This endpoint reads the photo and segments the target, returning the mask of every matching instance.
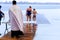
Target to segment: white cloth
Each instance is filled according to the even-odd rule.
[[[14,31],[18,30],[25,31],[23,29],[24,25],[23,27],[23,21],[22,12],[20,8],[16,5],[13,5],[9,10],[9,14],[11,25],[11,30],[16,30]]]

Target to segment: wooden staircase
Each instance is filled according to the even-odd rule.
[[[19,38],[18,39],[14,37],[15,38],[11,38],[11,32],[8,32],[7,34],[0,38],[0,40],[33,40],[36,30],[36,26],[38,25],[34,24],[36,25],[32,24],[25,24],[24,31],[25,31],[24,36],[22,36]]]

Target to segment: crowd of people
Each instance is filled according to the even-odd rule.
[[[9,21],[11,24],[11,36],[12,38],[16,36],[17,38],[21,35],[24,35],[24,31],[23,18],[22,11],[18,5],[17,7],[17,4],[15,0],[13,0],[12,3],[12,5],[9,10]],[[35,8],[33,10],[31,6],[30,5],[28,9],[27,7],[26,13],[27,21],[31,21],[31,14],[33,14],[33,20],[36,21],[36,16],[37,12]],[[3,12],[1,10],[2,5],[1,7],[0,5],[0,26],[1,24],[1,19],[5,16]],[[1,34],[0,33],[0,35],[1,35]]]

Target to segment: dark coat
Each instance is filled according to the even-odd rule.
[[[4,15],[4,14],[1,10],[0,12],[0,17],[1,19]]]

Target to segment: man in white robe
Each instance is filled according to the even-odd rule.
[[[9,15],[11,26],[11,37],[15,37],[13,36],[19,37],[20,35],[24,35],[23,25],[23,21],[22,12],[20,8],[16,5],[16,1],[15,0],[11,3],[13,4],[11,8],[9,10]]]

